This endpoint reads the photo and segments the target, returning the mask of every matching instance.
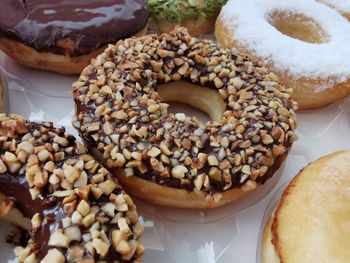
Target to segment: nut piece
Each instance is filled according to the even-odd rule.
[[[18,143],[18,148],[24,151],[29,154],[31,154],[33,150],[33,144],[31,144],[31,143],[27,141],[25,141],[21,142],[19,145]]]
[[[64,256],[58,249],[54,248],[55,249],[50,249],[45,257],[42,259],[41,263],[63,263],[65,262],[65,258]]]
[[[84,250],[81,246],[77,245],[76,245],[69,247],[68,252],[67,259],[72,262],[77,262],[83,258],[84,254]]]
[[[182,122],[186,121],[186,117],[184,113],[177,113],[176,112],[175,117],[178,121]]]
[[[109,245],[101,240],[102,239],[95,238],[94,240],[93,238],[92,245],[95,249],[97,253],[103,257],[106,255],[109,249]]]
[[[84,199],[82,200],[81,200],[77,207],[77,210],[82,216],[86,216],[90,211],[90,206]]]
[[[6,166],[0,158],[0,173],[5,173],[7,171],[7,167]]]
[[[71,226],[71,227],[66,228],[64,231],[65,234],[70,241],[81,241],[81,232],[79,227],[75,226]]]
[[[273,143],[274,141],[272,137],[273,136],[268,135],[270,134],[264,133],[263,133],[261,137],[262,137],[262,142],[266,145]]]
[[[131,248],[127,241],[123,240],[121,240],[116,247],[116,251],[122,255],[128,255],[130,253],[131,249]]]
[[[201,190],[202,187],[205,179],[205,174],[203,173],[201,174],[199,174],[194,181],[195,186],[198,191]]]
[[[32,226],[34,230],[40,227],[41,223],[41,217],[40,213],[36,213],[32,218],[31,220]]]
[[[148,151],[147,155],[154,158],[158,156],[161,152],[162,151],[157,148],[157,147],[153,147]]]
[[[113,230],[112,233],[112,240],[113,244],[115,247],[115,248],[119,245],[120,241],[121,241],[127,238],[120,230]]]
[[[64,169],[64,173],[68,182],[73,183],[79,176],[80,175],[76,168],[75,168],[71,166],[68,166]]]
[[[209,155],[207,160],[210,166],[216,166],[220,163],[219,162],[216,157],[217,156],[211,155]]]
[[[99,184],[98,183],[98,188],[106,195],[110,195],[114,190],[117,186],[115,182],[111,180],[106,180],[106,181]]]
[[[86,217],[84,217],[83,221],[83,225],[87,228],[91,226],[95,221],[95,214],[91,214],[87,215]]]
[[[45,149],[43,150],[38,153],[38,157],[41,162],[43,162],[47,161],[50,157],[51,156],[50,152]]]
[[[67,248],[69,245],[69,241],[68,237],[64,234],[63,234],[61,229],[58,229],[52,234],[50,238],[49,243],[50,246],[63,247]]]
[[[171,171],[172,176],[178,179],[181,179],[185,177],[185,175],[188,171],[188,170],[185,166],[181,165],[178,165],[174,167]]]

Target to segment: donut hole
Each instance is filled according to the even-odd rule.
[[[270,24],[276,28],[280,32],[292,38],[300,40],[306,42],[315,44],[319,44],[324,43],[328,41],[329,37],[316,22],[312,19],[302,14],[286,12],[287,11],[275,11],[270,15],[268,20]]]
[[[194,107],[191,105],[173,100],[169,100],[171,101],[166,101],[167,104],[169,104],[168,112],[174,114],[179,113],[183,113],[187,116],[193,116],[195,117],[203,123],[205,123],[211,120],[211,119],[207,113]]]
[[[193,115],[203,122],[206,122],[210,120],[217,122],[221,122],[225,108],[225,104],[218,92],[212,89],[200,86],[195,85],[188,82],[182,81],[177,81],[159,85],[157,87],[157,91],[162,98],[162,100],[170,105],[169,111],[173,113],[179,112],[178,108],[180,110],[188,115]]]

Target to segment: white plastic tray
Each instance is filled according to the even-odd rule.
[[[350,148],[350,100],[344,100],[322,109],[306,112],[298,112],[298,132],[299,139],[294,145],[285,166],[263,187],[237,204],[213,210],[203,211],[159,208],[136,200],[138,207],[144,221],[145,231],[143,242],[146,248],[145,255],[143,259],[144,263],[166,262],[221,263],[255,263],[257,259],[258,243],[265,210],[274,192],[286,183],[290,181],[297,172],[308,163],[328,153],[338,150]],[[21,114],[35,121],[47,120],[52,121],[57,125],[65,126],[68,132],[78,135],[71,125],[71,117],[73,113],[73,101],[70,96],[71,84],[77,77],[66,76],[29,69],[19,66],[0,52],[0,64],[6,71],[9,90],[9,112]],[[7,262],[15,257],[10,246],[3,241],[7,227],[6,223],[0,221],[0,262]],[[188,114],[199,114],[183,108],[179,105],[174,105],[173,111],[184,111]]]

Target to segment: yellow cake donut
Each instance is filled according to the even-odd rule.
[[[284,192],[274,213],[266,223],[263,234],[262,243],[262,263],[308,263],[312,262],[325,263],[333,262],[340,263],[345,263],[349,262],[350,252],[348,248],[350,244],[350,230],[349,226],[350,216],[350,195],[349,191],[350,181],[350,151],[341,151],[326,156],[312,163],[302,170],[292,181]]]
[[[17,115],[6,116],[0,113],[0,220],[6,220],[28,231],[30,239],[25,239],[25,247],[15,247],[15,253],[19,262],[30,263],[60,263],[79,262],[83,263],[106,262],[140,262],[144,249],[139,240],[140,236],[143,232],[143,227],[139,221],[136,207],[129,195],[124,192],[116,179],[87,152],[84,146],[77,142],[73,136],[65,134],[64,128],[56,128],[50,123],[32,123]]]
[[[122,170],[124,175],[117,174],[122,185],[129,193],[153,203],[174,207],[203,208],[216,207],[237,200],[271,177],[284,160],[295,138],[296,119],[294,111],[295,103],[290,100],[290,91],[279,84],[275,75],[267,71],[260,63],[240,54],[235,50],[219,48],[212,41],[193,38],[182,27],[168,34],[156,35],[128,39],[108,48],[91,63],[82,73],[78,81],[73,84],[73,94],[76,105],[76,114],[73,119],[73,123],[92,152],[113,171]],[[187,103],[208,113],[212,120],[204,124],[194,117],[189,117],[182,113],[172,114],[168,112],[166,100],[176,100]]]
[[[254,0],[231,0],[224,7],[217,20],[215,34],[219,44],[225,47],[234,47],[255,57],[264,60],[268,68],[277,74],[284,85],[294,90],[292,97],[298,104],[299,109],[307,109],[320,107],[347,96],[350,92],[350,50],[347,45],[350,41],[350,23],[337,12],[325,5],[312,0],[302,0],[288,1],[268,0],[264,1]]]

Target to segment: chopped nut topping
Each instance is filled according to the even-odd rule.
[[[32,199],[42,203],[43,211],[37,211],[31,219],[32,228],[30,241],[25,248],[16,249],[16,254],[20,262],[33,263],[37,262],[38,258],[42,258],[41,262],[56,263],[62,263],[68,261],[94,262],[106,260],[112,243],[112,238],[107,235],[107,230],[110,226],[119,228],[125,236],[124,240],[127,244],[122,243],[120,249],[123,253],[113,252],[116,261],[129,259],[134,262],[139,262],[143,251],[138,241],[143,229],[138,220],[138,215],[136,208],[131,199],[120,187],[116,179],[104,168],[88,154],[84,146],[76,142],[72,136],[64,134],[64,128],[54,128],[51,123],[32,123],[16,115],[11,115],[9,118],[0,113],[0,132],[1,144],[0,173],[9,173],[14,175],[14,180],[26,180],[28,189]],[[49,229],[50,233],[48,244],[42,244],[43,249],[38,250],[37,235],[43,233],[43,227]],[[128,246],[130,247],[128,254],[122,249]],[[90,132],[94,131],[94,125],[90,125]],[[103,194],[107,198],[100,198]],[[133,153],[134,157],[141,158]],[[124,159],[118,157],[119,161]],[[28,200],[29,205],[32,200]],[[11,206],[15,205],[14,201]]]
[[[269,72],[262,64],[235,50],[219,48],[209,40],[200,40],[189,36],[185,29],[180,28],[168,34],[151,35],[140,38],[127,39],[109,47],[91,63],[73,86],[73,95],[79,107],[73,123],[87,143],[94,141],[95,148],[100,152],[109,168],[122,168],[126,176],[140,176],[145,179],[144,173],[150,174],[147,179],[163,185],[166,177],[168,182],[176,179],[176,187],[188,189],[189,185],[193,187],[193,191],[202,192],[209,198],[219,200],[219,195],[213,195],[236,187],[247,189],[254,188],[254,183],[266,181],[260,177],[275,171],[296,138],[294,131],[296,126],[295,103],[290,100],[291,91],[280,85],[275,74]],[[186,81],[215,90],[223,100],[225,107],[221,121],[203,123],[182,113],[170,114],[167,106],[157,92],[157,83],[165,84],[177,80]],[[91,186],[91,192],[95,198],[100,197],[102,190]],[[106,65],[111,65],[115,73],[106,72]],[[102,176],[93,179],[105,180]]]

